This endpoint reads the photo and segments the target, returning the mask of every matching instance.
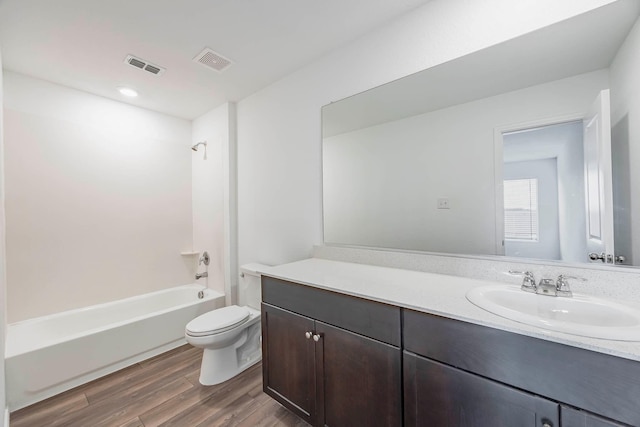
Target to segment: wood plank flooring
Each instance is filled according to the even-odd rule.
[[[307,424],[262,392],[262,370],[260,362],[231,380],[217,386],[201,386],[198,381],[202,350],[185,345],[112,374],[20,410],[11,414],[10,427],[194,427],[225,426],[247,427],[262,426],[307,427]]]

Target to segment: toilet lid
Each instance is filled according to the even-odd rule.
[[[197,317],[188,323],[186,327],[186,331],[189,335],[196,336],[200,336],[209,335],[222,332],[229,330],[246,321],[250,315],[249,310],[245,307],[241,307],[234,305],[214,310]]]

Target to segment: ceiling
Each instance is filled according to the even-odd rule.
[[[228,101],[238,101],[267,86],[320,57],[385,23],[423,4],[429,0],[187,0],[0,0],[0,44],[4,69],[13,71],[186,119],[193,119]],[[220,73],[192,61],[206,46],[232,61],[232,65]],[[125,57],[130,54],[167,69],[164,74],[157,76],[124,64]],[[124,99],[115,89],[119,86],[131,86],[141,94],[133,100]]]

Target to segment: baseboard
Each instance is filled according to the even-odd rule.
[[[4,419],[3,427],[9,427],[10,423],[9,425],[10,416],[9,413],[9,409],[7,408],[5,408]]]

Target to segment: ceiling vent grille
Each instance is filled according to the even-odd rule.
[[[206,48],[196,56],[193,61],[216,71],[220,72],[229,67],[232,63],[229,59],[225,58],[211,49],[210,48]]]
[[[140,58],[136,57],[132,55],[127,55],[124,61],[127,64],[134,67],[148,72],[155,75],[160,75],[164,73],[166,69],[150,63]]]

